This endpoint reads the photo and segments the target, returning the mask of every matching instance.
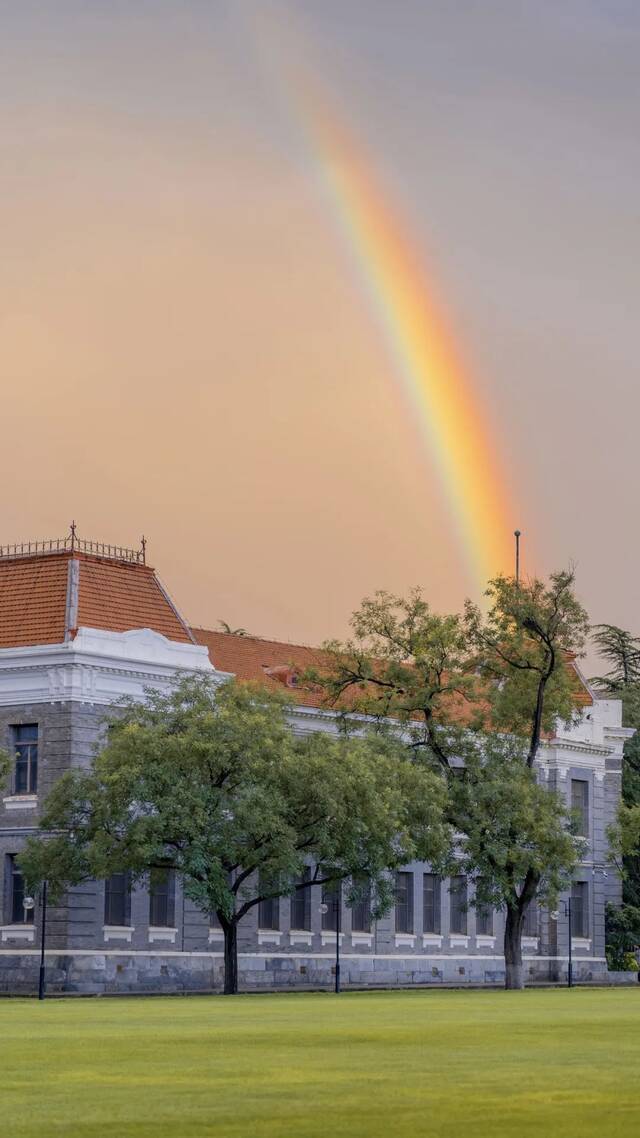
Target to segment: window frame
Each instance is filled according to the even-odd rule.
[[[571,884],[571,923],[570,934],[573,939],[590,939],[590,910],[589,885],[588,881],[578,881]]]
[[[590,784],[588,779],[571,777],[570,782],[570,797],[571,809],[575,816],[579,815],[579,828],[577,831],[577,836],[588,838],[590,835]],[[576,802],[575,790],[579,787],[581,788],[582,801]]]
[[[296,888],[291,897],[290,906],[290,927],[292,931],[311,931],[311,868],[306,866],[301,877],[296,884],[305,883],[303,888]],[[302,923],[297,919],[302,913]]]
[[[427,934],[441,935],[442,927],[442,906],[441,902],[442,888],[442,876],[430,871],[423,874],[423,932]],[[433,916],[430,925],[427,918],[429,913]]]
[[[468,880],[466,874],[455,874],[450,877],[450,885],[449,889],[450,899],[449,931],[451,935],[468,936]],[[454,927],[454,916],[457,924],[461,927]]]
[[[12,780],[13,794],[18,795],[36,795],[38,791],[38,767],[40,732],[38,723],[30,722],[10,725],[11,741],[11,747],[14,757]],[[29,736],[21,737],[21,732],[35,731],[35,736]],[[25,770],[24,786],[21,785],[22,779],[21,773],[23,766]]]
[[[127,870],[112,875],[104,881],[104,926],[109,927],[131,927],[131,875]],[[114,917],[113,907],[117,898],[121,907],[120,913],[114,915],[122,915],[122,920],[109,919]],[[122,879],[122,889],[115,889],[112,884],[116,878]]]
[[[6,870],[7,898],[5,906],[5,914],[8,918],[7,923],[14,925],[33,925],[35,921],[35,909],[25,910],[23,900],[27,896],[23,874],[18,867],[17,860],[18,854],[7,854]],[[16,889],[16,883],[19,879],[20,885]]]
[[[410,871],[397,871],[395,879],[395,903],[394,916],[396,933],[408,935],[414,935],[414,873]]]
[[[353,903],[351,907],[351,926],[352,932],[370,934],[372,925],[371,904],[372,895],[370,877],[355,883],[357,887],[363,890],[362,896]]]
[[[172,867],[155,866],[149,872],[149,928],[175,928],[175,872]],[[165,874],[166,888],[160,891],[154,883],[154,876],[161,873]],[[163,903],[165,910],[164,914],[157,912]],[[159,916],[165,919],[155,919]]]

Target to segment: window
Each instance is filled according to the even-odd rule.
[[[423,932],[440,934],[441,929],[441,875],[430,873],[425,873],[423,879]]]
[[[13,743],[15,754],[15,765],[14,794],[35,794],[37,790],[38,764],[38,724],[25,724],[17,726],[12,729]]]
[[[413,933],[413,872],[397,872],[396,877],[395,900],[395,929],[397,933]]]
[[[304,888],[297,888],[291,899],[291,928],[295,930],[311,930],[311,888],[310,884],[311,872],[310,867],[306,867],[298,884],[304,884]]]
[[[259,912],[259,928],[264,929],[275,930],[279,930],[279,897],[271,897],[260,901],[258,906]],[[259,880],[259,884],[258,888],[260,893],[267,893],[278,887],[272,878],[268,879],[261,874]]]
[[[577,831],[578,835],[587,837],[589,833],[589,785],[588,781],[580,779],[571,779],[571,808],[575,815],[577,822]]]
[[[105,881],[105,899],[104,924],[110,926],[128,926],[130,922],[130,881],[128,872],[115,873]]]
[[[23,904],[25,896],[25,885],[23,876],[18,866],[15,855],[8,855],[7,860],[7,893],[8,897],[7,914],[10,923],[14,924],[23,923],[34,923],[34,910],[25,910]]]
[[[352,909],[352,931],[369,933],[371,930],[371,890],[369,878],[354,882],[358,889],[358,898],[354,903]]]
[[[322,912],[322,929],[328,931],[337,931],[338,910],[341,905],[341,882],[337,881],[324,883],[322,890],[322,904],[327,906],[327,912]]]
[[[450,891],[450,932],[456,934],[467,935],[467,881],[465,875],[456,875],[451,878]]]
[[[478,904],[476,907],[476,935],[493,936],[493,910],[489,905]]]
[[[588,882],[573,882],[571,890],[571,937],[587,938],[589,933],[588,888]]]
[[[538,908],[535,901],[531,901],[525,912],[523,927],[523,935],[535,938],[538,934]]]
[[[167,867],[154,867],[150,873],[149,892],[150,896],[149,923],[150,927],[173,927],[175,919],[175,880],[173,871]]]

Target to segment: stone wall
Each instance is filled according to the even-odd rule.
[[[46,955],[47,991],[51,994],[104,995],[111,994],[162,994],[197,992],[221,992],[223,983],[223,958],[220,952],[198,953],[149,952],[59,953],[50,950]],[[462,961],[440,956],[362,956],[344,953],[341,963],[341,981],[344,988],[395,988],[491,985],[502,986],[504,979],[504,963],[501,957],[479,957]],[[334,983],[334,959],[331,954],[306,955],[241,953],[239,958],[240,988],[244,991],[259,991],[331,989]],[[0,952],[0,993],[7,995],[34,995],[38,987],[39,955],[37,951],[14,953]],[[637,973],[607,973],[605,963],[578,960],[574,964],[574,982],[637,984]],[[553,961],[524,957],[528,984],[566,981],[567,966],[564,960]]]

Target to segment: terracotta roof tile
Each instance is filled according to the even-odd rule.
[[[0,648],[63,643],[68,632],[72,636],[77,628],[82,626],[118,632],[149,627],[171,640],[190,643],[193,637],[161,585],[153,569],[142,564],[132,563],[75,552],[66,551],[58,554],[28,555],[0,561]],[[73,558],[79,562],[77,612],[73,628],[66,629],[69,563]]]
[[[191,642],[189,631],[163,590],[152,567],[91,557],[80,555],[80,564],[77,627],[89,627],[119,632],[148,627],[174,641]]]
[[[68,566],[68,557],[49,556],[0,561],[0,648],[58,643],[64,641]]]

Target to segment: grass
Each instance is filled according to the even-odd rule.
[[[544,1138],[630,1138],[640,1133],[640,990],[394,992],[260,996],[87,1000],[0,1000],[0,1117],[6,1138],[115,1136],[119,1138],[192,1138],[207,1135],[232,1138],[363,1138],[421,1136],[488,1138],[535,1135]]]

